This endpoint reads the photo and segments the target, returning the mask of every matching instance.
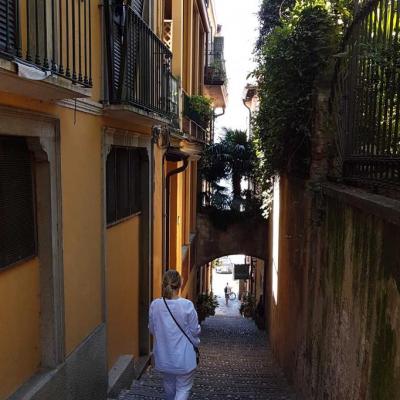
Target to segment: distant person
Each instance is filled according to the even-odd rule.
[[[226,304],[227,305],[228,305],[229,299],[229,297],[231,293],[231,286],[230,288],[228,281],[224,289]]]
[[[155,369],[162,373],[165,392],[167,400],[185,400],[189,398],[197,365],[196,354],[197,348],[200,342],[199,337],[201,329],[198,320],[197,313],[192,302],[178,296],[182,284],[181,277],[177,271],[168,269],[163,278],[163,297],[155,300],[151,303],[149,313],[149,329],[155,340],[153,352],[155,361]]]

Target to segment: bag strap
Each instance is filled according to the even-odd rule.
[[[175,323],[184,335],[192,345],[195,350],[196,351],[197,351],[197,347],[194,345],[192,341],[186,333],[179,324],[172,313],[167,303],[165,298],[163,296],[163,299],[164,303],[170,314]]]

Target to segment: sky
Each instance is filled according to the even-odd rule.
[[[242,100],[244,88],[247,82],[252,81],[246,77],[254,69],[253,54],[253,50],[258,34],[258,25],[257,14],[260,4],[260,0],[215,0],[217,24],[222,25],[222,34],[225,38],[225,48],[224,48],[228,81],[228,105],[224,115],[216,119],[215,133],[216,139],[221,136],[223,127],[245,130],[248,130],[248,120],[249,116],[248,111],[244,106]],[[233,263],[244,263],[244,255],[234,255],[229,257]]]
[[[217,24],[222,25],[222,34],[225,38],[225,55],[228,83],[228,104],[224,116],[217,118],[216,123],[216,138],[220,137],[223,127],[238,129],[247,130],[248,126],[248,111],[244,106],[242,101],[244,86],[251,80],[247,79],[248,74],[254,69],[253,54],[254,45],[257,38],[258,30],[258,26],[257,13],[259,9],[260,0],[215,0]]]

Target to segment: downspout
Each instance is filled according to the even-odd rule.
[[[251,124],[252,112],[250,107],[246,105],[246,103],[245,99],[242,99],[243,103],[244,106],[248,109],[249,115],[249,137],[250,139],[252,135],[251,128]]]
[[[189,164],[188,156],[183,153],[181,153],[179,158],[170,161],[184,161],[182,166],[168,172],[166,176],[165,185],[166,198],[165,202],[166,206],[165,213],[165,253],[164,266],[165,270],[169,270],[170,245],[170,187],[170,183],[172,176],[176,175],[185,171]],[[168,162],[168,150],[164,156],[163,165],[166,159]]]
[[[219,117],[223,116],[225,113],[225,108],[222,108],[222,112],[219,114],[214,114],[214,120],[218,118]]]
[[[251,124],[252,112],[250,107],[248,106],[247,105],[245,99],[242,99],[243,103],[244,106],[248,109],[249,115],[249,139],[251,139],[252,135]],[[249,179],[248,184],[248,190],[252,190],[252,184]]]
[[[218,114],[214,113],[213,116],[213,121],[212,132],[211,143],[215,142],[214,141],[215,131],[215,120],[220,117],[224,115],[225,113],[225,108],[222,108],[222,112]]]

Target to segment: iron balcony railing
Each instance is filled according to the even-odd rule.
[[[91,62],[91,0],[0,0],[0,53],[4,56],[42,69],[61,76],[83,86],[92,87]]]
[[[210,124],[207,120],[206,122],[199,113],[192,109],[190,105],[190,97],[185,93],[183,93],[183,131],[191,136],[192,138],[202,142],[208,142],[210,134]]]
[[[400,54],[400,0],[374,0],[360,3],[356,15],[344,38],[342,51],[336,64],[332,95],[333,114],[336,120],[338,133],[337,139],[339,158],[339,163],[342,167],[343,178],[346,182],[360,186],[366,186],[378,191],[400,191],[400,70],[399,66]]]
[[[105,7],[106,15],[107,49],[108,90],[109,102],[113,104],[121,104],[130,105],[151,113],[155,113],[174,121],[178,120],[179,90],[178,81],[171,75],[171,66],[172,54],[165,44],[155,35],[146,23],[130,6],[122,4],[117,5],[108,0]]]
[[[225,61],[222,53],[218,52],[209,52],[207,59],[207,64],[205,67],[204,80],[206,85],[216,85],[221,86],[225,84],[226,80],[226,74]]]

